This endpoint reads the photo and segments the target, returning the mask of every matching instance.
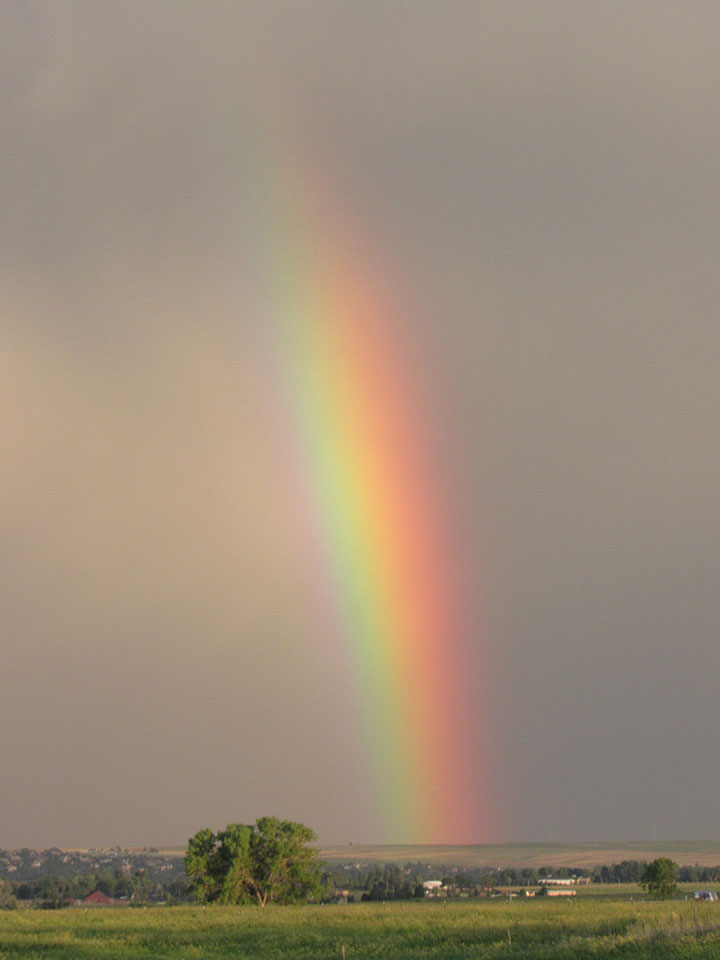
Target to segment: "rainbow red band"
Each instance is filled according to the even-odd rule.
[[[320,593],[333,610],[334,641],[344,645],[362,706],[368,778],[372,781],[380,834],[388,842],[471,843],[486,837],[486,804],[480,793],[484,758],[476,751],[487,735],[480,729],[469,640],[458,627],[460,603],[453,567],[446,512],[426,450],[422,414],[390,332],[391,308],[377,296],[336,225],[342,219],[300,207],[301,192],[295,183],[283,212],[282,229],[273,229],[272,255],[267,257],[284,358],[284,376],[290,384],[300,472],[310,490],[312,554]]]

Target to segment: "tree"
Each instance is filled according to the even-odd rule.
[[[658,899],[668,899],[677,894],[677,880],[679,873],[678,865],[669,858],[659,858],[647,864],[641,878],[642,886]]]
[[[130,899],[132,904],[139,905],[145,905],[153,892],[153,884],[145,874],[145,870],[137,870],[131,881],[131,887],[132,891]]]
[[[255,825],[231,824],[216,835],[209,830],[202,830],[189,840],[184,863],[193,895],[199,902],[213,902],[233,904],[254,902],[263,908],[269,902],[288,903],[304,900],[320,889],[321,879],[315,851],[306,846],[317,838],[314,832],[303,824],[271,817],[264,817],[257,820]]]
[[[207,902],[216,900],[219,888],[218,880],[219,872],[218,841],[210,829],[203,829],[189,839],[185,859],[185,870],[190,882],[190,889],[194,898],[200,902]]]
[[[13,893],[11,884],[6,879],[0,879],[0,910],[6,910],[15,909],[17,905],[15,897]]]

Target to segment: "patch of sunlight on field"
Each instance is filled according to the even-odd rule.
[[[42,911],[20,910],[0,915],[0,960],[193,960],[334,960],[359,960],[483,960],[500,957],[529,959],[558,957],[573,960],[614,956],[641,958],[683,958],[687,960],[716,960],[720,955],[720,905],[687,903],[617,902],[589,898],[581,902],[511,902],[359,904],[340,906],[270,907],[263,911],[253,907],[187,907],[126,910],[109,909]]]

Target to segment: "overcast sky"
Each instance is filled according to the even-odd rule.
[[[288,478],[272,427],[277,417],[257,288],[247,282],[242,259],[254,244],[246,214],[268,191],[257,168],[293,142],[305,175],[345,209],[403,305],[395,333],[408,344],[409,379],[423,385],[464,594],[465,632],[477,646],[495,767],[490,790],[503,814],[467,841],[716,838],[717,833],[720,625],[720,320],[720,6],[697,2],[307,2],[99,2],[6,0],[0,9],[1,128],[0,193],[0,558],[2,602],[0,846],[182,843],[194,830],[273,812],[309,823],[325,841],[387,841],[373,820],[344,679],[303,602],[302,549],[286,508]]]

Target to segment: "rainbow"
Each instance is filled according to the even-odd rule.
[[[361,709],[367,778],[372,786],[379,832],[387,842],[470,843],[487,837],[488,732],[484,728],[472,644],[464,631],[447,514],[428,449],[420,396],[402,362],[405,353],[393,338],[394,302],[357,251],[359,233],[346,211],[333,210],[326,196],[313,195],[297,176],[285,170],[268,193],[274,199],[272,223],[265,237],[266,284],[271,293],[287,395],[294,419],[297,470],[308,492],[310,527],[307,546],[313,574],[335,642],[343,645]]]

